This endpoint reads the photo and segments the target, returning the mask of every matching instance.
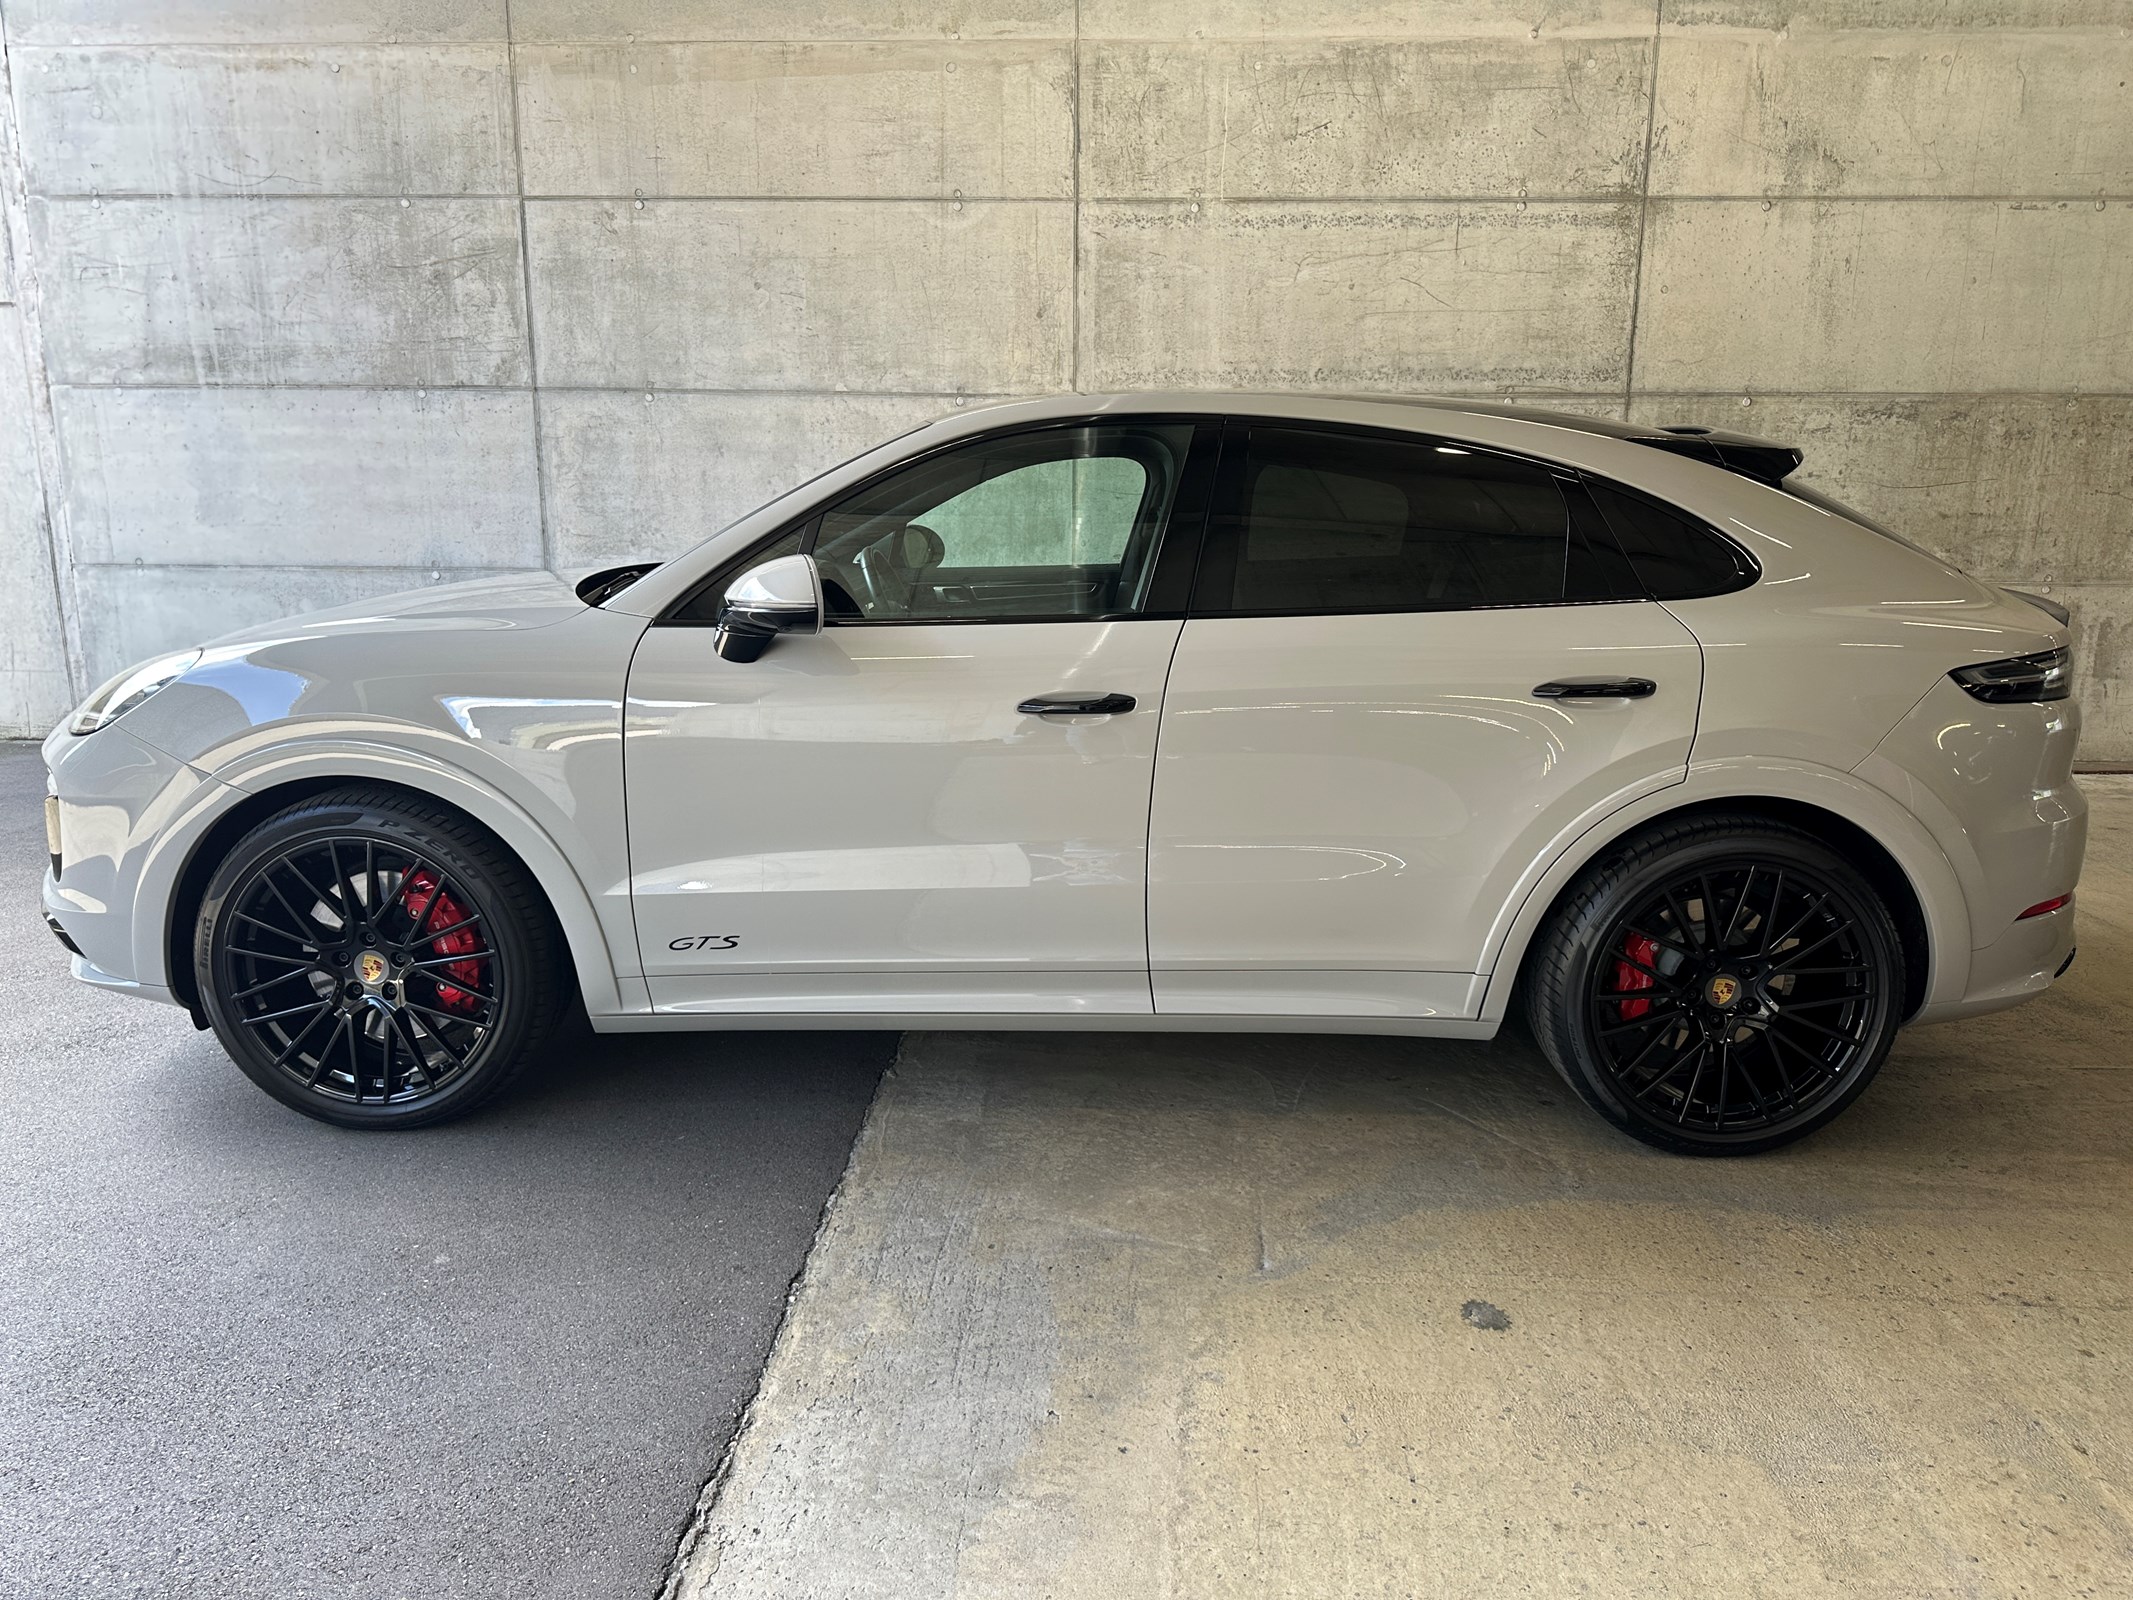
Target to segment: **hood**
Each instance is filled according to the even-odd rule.
[[[208,641],[210,651],[275,642],[386,631],[526,629],[545,627],[582,613],[586,608],[567,579],[546,570],[510,573],[390,593],[233,631]]]

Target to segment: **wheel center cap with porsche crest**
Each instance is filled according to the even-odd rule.
[[[1710,977],[1705,984],[1705,998],[1708,1004],[1717,1009],[1723,1010],[1731,1008],[1741,997],[1743,987],[1741,981],[1731,974],[1719,973]]]
[[[358,957],[355,964],[355,972],[360,981],[367,985],[375,985],[381,982],[389,971],[388,964],[383,956],[373,951],[366,951]]]

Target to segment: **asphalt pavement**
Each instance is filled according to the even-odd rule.
[[[0,1596],[447,1597],[650,1597],[747,1398],[895,1036],[809,1033],[583,1038],[471,1121],[409,1135],[360,1135],[311,1122],[267,1099],[180,1012],[76,986],[38,913],[43,773],[33,746],[0,743]]]

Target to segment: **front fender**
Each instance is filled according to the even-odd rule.
[[[626,879],[589,889],[570,854],[556,842],[557,818],[537,818],[532,807],[467,768],[406,744],[409,729],[395,729],[393,745],[344,735],[252,745],[208,769],[209,781],[191,792],[161,831],[141,869],[137,904],[164,908],[162,916],[135,919],[134,972],[150,982],[167,982],[168,918],[182,874],[211,828],[246,798],[289,784],[374,780],[428,794],[467,813],[495,833],[522,861],[546,894],[570,949],[588,1012],[596,1015],[643,1009]]]
[[[1967,903],[1955,869],[1927,827],[1885,792],[1851,774],[1806,761],[1737,757],[1691,764],[1684,781],[1576,819],[1529,869],[1493,925],[1480,969],[1490,975],[1481,1010],[1483,1020],[1501,1022],[1527,949],[1557,897],[1598,855],[1624,836],[1675,812],[1714,802],[1779,799],[1812,806],[1843,818],[1867,832],[1889,853],[1908,880],[1925,916],[1928,948],[1927,1006],[1960,999],[1967,985],[1972,941]]]

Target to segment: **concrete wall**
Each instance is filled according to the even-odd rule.
[[[279,611],[467,573],[674,552],[791,481],[928,416],[988,395],[1179,384],[1507,394],[1649,419],[1714,421],[1804,444],[1809,478],[1988,575],[2061,594],[2081,617],[2090,758],[2133,759],[2133,107],[2133,13],[2113,0],[1033,0],[2,0],[9,80],[8,241],[0,319],[0,729],[41,729],[91,680],[141,653]]]

